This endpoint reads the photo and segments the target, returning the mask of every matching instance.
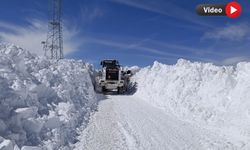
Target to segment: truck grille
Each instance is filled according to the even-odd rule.
[[[118,80],[119,78],[119,70],[117,69],[107,69],[106,72],[106,80]]]

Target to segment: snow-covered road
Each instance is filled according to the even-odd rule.
[[[178,149],[184,150],[191,149],[189,150],[214,149],[234,149],[229,142],[213,132],[206,130],[183,121],[179,120],[170,114],[167,114],[163,111],[154,107],[142,100],[133,96],[107,96],[107,98],[99,103],[98,111],[92,116],[88,126],[81,134],[79,138],[80,141],[75,145],[77,150],[110,150],[127,149],[132,150],[136,149],[143,150],[151,149],[160,150],[180,150]]]

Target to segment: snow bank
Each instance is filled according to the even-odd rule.
[[[166,111],[173,114],[182,119],[204,125],[215,126],[221,129],[223,128],[228,131],[228,129],[235,128],[239,134],[250,137],[250,83],[250,63],[243,62],[234,67],[230,66],[215,66],[209,63],[205,63],[191,62],[186,60],[180,59],[176,65],[166,65],[156,62],[154,62],[153,66],[142,69],[138,72],[134,78],[138,84],[138,90],[136,94],[137,96],[142,97],[150,103],[165,110]]]
[[[132,66],[130,67],[126,66],[122,69],[125,71],[126,71],[130,70],[132,74],[137,74],[135,73],[139,72],[140,68],[139,66]]]
[[[50,149],[60,149],[70,147],[70,144],[76,142],[76,128],[81,125],[87,122],[90,112],[95,109],[96,103],[96,96],[93,89],[90,75],[92,66],[81,61],[67,60],[61,60],[57,62],[50,61],[43,58],[39,58],[16,46],[8,44],[0,44],[0,145],[1,149],[26,149],[39,149],[39,147]]]

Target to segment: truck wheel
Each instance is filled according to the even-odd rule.
[[[121,88],[119,86],[117,89],[117,94],[121,94]]]
[[[102,91],[104,94],[107,90],[104,85],[102,88]]]

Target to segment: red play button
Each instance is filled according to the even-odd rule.
[[[239,17],[242,11],[241,5],[239,3],[235,2],[231,2],[227,4],[226,7],[226,13],[229,18],[235,18]]]

